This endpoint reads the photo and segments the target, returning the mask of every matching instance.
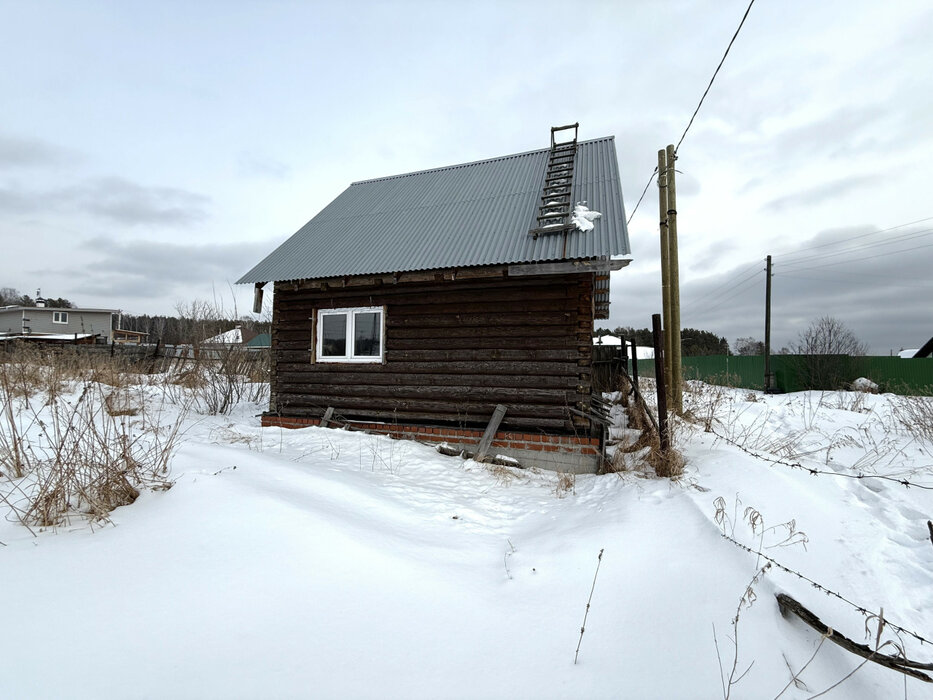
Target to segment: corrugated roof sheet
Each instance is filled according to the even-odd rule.
[[[603,214],[591,232],[568,232],[565,253],[563,233],[532,237],[528,232],[535,227],[549,149],[354,183],[297,232],[239,280],[238,284],[474,266],[590,258],[630,253],[614,138],[608,137],[578,143],[572,190],[573,202],[586,201],[589,208]]]

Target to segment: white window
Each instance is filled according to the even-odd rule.
[[[53,323],[64,324],[68,324],[68,313],[61,311],[54,311],[52,319]]]
[[[320,362],[383,362],[384,312],[382,307],[361,307],[357,308],[331,309],[319,310],[317,316],[316,359]]]

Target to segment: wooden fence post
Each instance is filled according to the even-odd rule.
[[[667,399],[665,381],[665,374],[664,339],[661,327],[661,314],[653,314],[652,319],[652,330],[655,358],[655,368],[657,391],[658,418],[660,443],[662,454],[666,456],[670,449],[670,443],[668,422]]]

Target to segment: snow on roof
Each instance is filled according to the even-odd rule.
[[[612,346],[621,347],[621,338],[611,335],[605,335],[593,338],[593,345]],[[654,359],[654,351],[653,347],[647,346],[636,346],[636,355],[637,359]]]
[[[241,328],[238,326],[233,329],[227,331],[207,339],[202,342],[202,344],[209,345],[229,345],[242,344],[243,338]]]
[[[587,232],[593,230],[595,226],[594,222],[603,215],[599,212],[591,210],[587,207],[585,202],[576,205],[573,211],[572,222],[580,232]]]
[[[915,354],[919,351],[919,348],[915,348],[909,349],[902,350],[898,353],[898,357],[905,359],[913,358]]]
[[[86,333],[69,333],[57,334],[33,333],[26,335],[17,333],[17,334],[0,333],[0,340],[30,340],[53,341],[67,341],[82,340],[94,337],[98,334]]]

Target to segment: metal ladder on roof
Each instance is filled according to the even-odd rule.
[[[528,232],[536,238],[541,234],[563,233],[573,228],[570,218],[572,208],[571,193],[577,145],[579,123],[551,128],[551,144],[537,219],[537,226]],[[557,142],[557,133],[568,132],[573,129],[573,140]]]

